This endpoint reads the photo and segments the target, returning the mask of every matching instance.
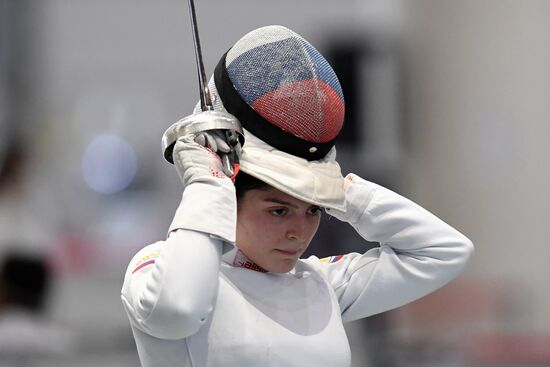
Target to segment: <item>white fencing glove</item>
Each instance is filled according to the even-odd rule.
[[[195,136],[195,142],[217,153],[230,153],[230,148],[228,144],[225,140],[225,133],[221,130],[211,130],[199,133]]]
[[[331,216],[335,217],[341,221],[353,224],[357,223],[364,210],[374,195],[376,185],[370,183],[353,174],[348,174],[345,178],[343,184],[343,190],[346,195],[346,208],[344,211],[328,208],[324,210]],[[370,191],[367,195],[359,195],[360,199],[356,198],[359,189],[368,184],[369,185],[367,189]]]
[[[231,149],[224,140],[222,131],[213,130],[206,132],[202,132],[196,135],[192,134],[180,137],[175,144],[173,152],[173,156],[174,164],[182,182],[185,187],[194,182],[202,182],[209,183],[217,180],[230,179],[223,171],[223,166],[218,152],[227,152]]]
[[[227,146],[223,138],[225,133],[223,130],[209,130],[205,132],[191,133],[180,136],[174,145],[172,153],[173,163],[184,186],[181,202],[177,209],[169,229],[169,233],[181,229],[186,229],[206,233],[223,240],[229,244],[234,244],[236,236],[236,203],[235,188],[231,178],[224,173],[222,160],[216,152],[222,152]],[[224,246],[223,251],[227,251],[232,246]],[[204,145],[196,143],[201,141]]]

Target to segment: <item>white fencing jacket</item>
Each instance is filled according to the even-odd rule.
[[[281,367],[328,366],[341,367],[350,365],[350,350],[343,323],[399,307],[437,289],[458,275],[465,265],[473,250],[473,245],[466,237],[418,205],[387,189],[352,175],[352,183],[346,194],[347,212],[328,211],[332,215],[348,222],[367,240],[379,242],[381,246],[362,253],[353,253],[321,259],[314,256],[299,260],[292,272],[282,274],[259,272],[235,260],[236,249],[223,254],[224,242],[235,242],[236,206],[233,184],[227,179],[214,183],[193,183],[185,190],[167,240],[155,243],[140,250],[128,266],[122,290],[122,300],[130,320],[142,367],[235,367],[272,366]]]

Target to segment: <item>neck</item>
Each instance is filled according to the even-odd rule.
[[[239,267],[263,273],[267,272],[267,271],[255,263],[251,260],[239,249],[236,247],[228,252],[223,256],[225,262],[234,266],[235,267]]]

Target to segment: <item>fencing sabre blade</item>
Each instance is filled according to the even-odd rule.
[[[210,130],[223,130],[225,135],[225,139],[231,149],[229,153],[224,153],[218,152],[222,161],[224,173],[230,177],[234,176],[236,167],[238,167],[238,155],[237,151],[241,146],[244,141],[244,135],[240,122],[232,115],[228,113],[214,110],[204,68],[195,9],[194,0],[188,0],[189,9],[198,75],[201,112],[186,117],[178,121],[168,128],[162,138],[162,146],[164,157],[168,162],[173,163],[173,159],[172,155],[174,146],[179,137],[189,134],[196,134]]]

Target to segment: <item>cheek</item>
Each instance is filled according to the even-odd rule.
[[[312,220],[311,227],[311,233],[309,239],[311,241],[315,235],[319,227],[320,223],[320,217],[316,217]]]
[[[263,242],[268,246],[278,242],[284,237],[285,232],[285,228],[283,224],[278,222],[268,215],[259,214],[255,219],[257,224],[256,228],[258,239]]]
[[[243,212],[238,215],[237,235],[243,240],[250,242],[255,242],[257,247],[263,244],[269,245],[269,243],[276,242],[283,232],[281,226],[274,222],[272,218],[264,213],[248,211],[249,212]]]

